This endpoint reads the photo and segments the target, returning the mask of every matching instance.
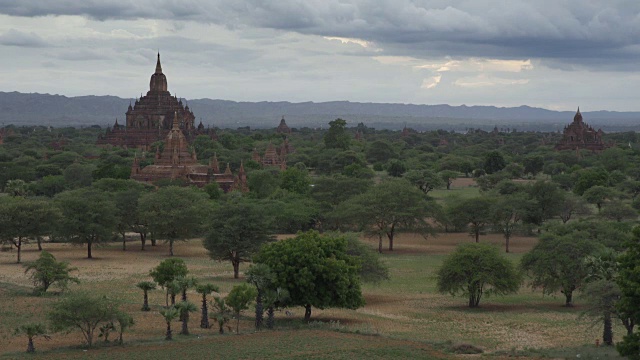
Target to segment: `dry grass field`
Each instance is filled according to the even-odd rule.
[[[396,241],[396,249],[393,254],[385,253],[384,258],[391,268],[391,280],[378,285],[363,285],[363,291],[367,304],[359,310],[313,309],[312,319],[330,324],[302,324],[303,308],[291,308],[292,318],[277,313],[280,331],[253,333],[250,311],[241,321],[241,335],[218,335],[215,330],[199,329],[199,313],[193,313],[190,329],[194,335],[168,344],[163,341],[164,323],[158,311],[164,303],[164,291],[157,290],[150,293],[151,312],[141,312],[142,292],[134,286],[138,281],[149,280],[148,271],[168,256],[168,246],[163,243],[140,252],[139,242],[130,242],[127,251],[122,251],[118,243],[95,249],[93,260],[85,259],[86,249],[65,244],[44,244],[45,249],[79,269],[75,273],[81,280],[81,284],[71,286],[71,290],[80,289],[121,298],[125,309],[133,315],[136,323],[125,336],[126,347],[104,347],[84,352],[80,347],[80,333],[54,334],[52,341],[36,338],[36,347],[48,358],[90,357],[95,358],[169,358],[187,347],[196,354],[213,350],[221,358],[358,358],[365,355],[370,358],[445,358],[453,356],[442,351],[445,343],[468,343],[481,347],[486,353],[505,354],[516,350],[562,348],[593,343],[600,336],[601,328],[592,326],[580,317],[580,297],[575,308],[564,309],[562,297],[543,297],[540,292],[523,287],[519,294],[497,298],[483,298],[479,310],[466,309],[466,299],[436,294],[434,275],[442,260],[459,243],[473,241],[466,233],[456,233],[426,239],[410,234],[401,234]],[[11,359],[26,349],[26,338],[12,336],[13,329],[20,324],[42,320],[50,304],[56,301],[57,296],[35,297],[31,295],[31,285],[21,266],[15,263],[15,252],[0,252],[0,300],[4,306],[0,310],[0,353]],[[193,275],[201,281],[219,285],[223,294],[243,279],[233,280],[231,264],[214,262],[209,259],[199,240],[195,239],[188,242],[175,244],[176,256],[184,259]],[[504,255],[515,262],[536,243],[535,238],[517,237],[512,239],[512,253]],[[34,245],[27,245],[23,255],[24,262],[35,260],[39,253]],[[498,235],[486,235],[480,239],[503,247],[503,239]],[[191,291],[189,299],[199,305],[199,295]],[[262,356],[249,350],[260,345]],[[615,336],[620,337],[623,331],[617,327]],[[375,241],[365,240],[375,247]]]

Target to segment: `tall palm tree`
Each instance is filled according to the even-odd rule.
[[[275,279],[275,276],[268,265],[264,264],[255,264],[250,267],[246,273],[246,278],[248,282],[256,287],[257,291],[255,311],[255,325],[256,329],[262,328],[264,308],[262,299],[265,293],[272,285]]]
[[[180,313],[180,318],[182,322],[182,326],[181,335],[189,335],[188,324],[189,317],[189,313],[192,312],[197,311],[196,305],[190,302],[186,301],[181,302],[176,304],[175,307]]]
[[[200,328],[210,328],[208,312],[207,296],[213,292],[219,292],[219,287],[215,285],[211,284],[202,284],[196,286],[196,291],[202,295],[202,306],[201,308],[202,312]]]
[[[172,340],[172,337],[171,322],[176,319],[179,315],[179,311],[173,306],[169,307],[170,308],[160,310],[160,313],[164,318],[166,322],[167,326],[166,335],[165,340]]]
[[[263,298],[264,304],[267,308],[267,315],[268,315],[266,323],[268,329],[273,329],[275,322],[274,317],[274,313],[276,308],[284,306],[289,298],[289,294],[288,290],[279,287],[274,290],[270,289],[266,291]]]
[[[50,337],[46,333],[46,329],[44,325],[39,323],[34,324],[30,324],[22,325],[15,329],[15,335],[24,334],[28,337],[28,342],[27,353],[31,353],[35,352],[35,348],[33,340],[35,336],[42,336],[49,341]]]
[[[143,306],[141,310],[143,311],[147,311],[151,310],[148,304],[148,291],[156,289],[156,283],[151,281],[142,281],[135,285],[139,288],[144,291],[144,299]]]

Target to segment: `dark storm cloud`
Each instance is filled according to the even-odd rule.
[[[465,0],[454,1],[432,0],[355,0],[347,2],[336,0],[288,0],[268,1],[264,0],[156,1],[145,0],[129,1],[118,0],[106,1],[86,0],[82,1],[0,0],[0,13],[17,16],[78,15],[100,20],[145,18],[190,21],[221,24],[231,28],[266,28],[310,35],[356,38],[372,42],[384,50],[385,55],[403,55],[419,57],[488,57],[506,59],[539,58],[554,64],[571,63],[591,68],[626,69],[640,58],[640,2],[623,0],[582,1],[528,0]]]
[[[10,46],[27,47],[45,47],[49,45],[40,37],[33,33],[27,33],[19,31],[14,29],[11,29],[6,32],[0,35],[0,45]]]

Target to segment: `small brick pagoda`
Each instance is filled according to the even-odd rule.
[[[290,134],[291,132],[291,130],[286,123],[284,116],[283,116],[278,127],[276,129],[276,133],[285,134]]]
[[[138,181],[150,183],[163,179],[184,180],[187,184],[202,187],[213,181],[217,182],[222,190],[226,192],[234,190],[248,191],[246,173],[242,163],[236,177],[232,174],[228,163],[225,172],[220,172],[217,156],[213,157],[208,165],[202,165],[198,163],[195,151],[189,151],[187,139],[180,128],[180,121],[176,111],[173,120],[173,126],[166,136],[162,153],[156,148],[154,164],[141,168],[137,156],[134,160],[131,173],[131,178]]]
[[[201,121],[196,129],[194,123],[195,117],[188,105],[184,106],[182,101],[168,91],[167,77],[163,74],[159,52],[155,72],[151,75],[149,92],[144,96],[135,100],[135,104],[130,104],[126,112],[126,119],[125,124],[120,125],[117,119],[112,127],[107,128],[106,133],[101,135],[97,141],[98,145],[110,145],[128,148],[137,148],[142,150],[151,151],[150,145],[157,141],[162,141],[171,129],[174,113],[177,114],[179,127],[183,132],[186,139],[190,142],[194,140],[196,136],[204,134],[209,135],[215,139],[215,132],[205,128]]]
[[[563,131],[563,136],[559,143],[555,147],[556,150],[572,150],[587,149],[595,152],[599,152],[611,146],[604,143],[602,139],[603,132],[601,129],[595,130],[587,124],[583,122],[583,118],[578,107],[572,123],[565,127]]]
[[[287,166],[286,161],[287,155],[294,152],[294,148],[289,144],[288,139],[285,138],[283,142],[279,148],[276,148],[270,141],[262,157],[256,148],[253,150],[252,156],[252,160],[260,164],[264,167],[278,167],[282,170],[286,170]]]

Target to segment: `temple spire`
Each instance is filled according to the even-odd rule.
[[[157,62],[155,72],[156,74],[160,74],[162,73],[162,69],[160,59],[160,55],[158,50],[157,58]]]
[[[177,111],[174,111],[174,118],[173,120],[172,129],[179,129],[179,124],[177,115]]]

